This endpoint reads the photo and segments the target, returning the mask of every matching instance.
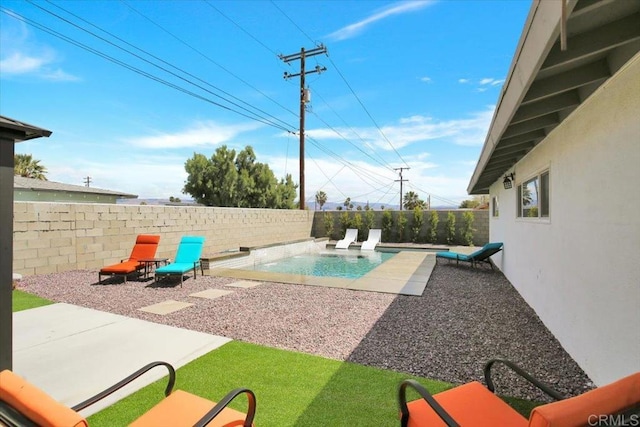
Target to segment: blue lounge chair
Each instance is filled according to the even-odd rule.
[[[205,238],[200,236],[183,236],[177,250],[176,256],[173,263],[160,267],[155,270],[155,281],[160,276],[171,276],[180,275],[180,285],[182,286],[184,275],[193,269],[195,279],[197,275],[197,268],[200,267],[203,275],[203,268],[200,260]]]
[[[491,262],[490,257],[496,253],[502,250],[503,243],[499,242],[494,243],[489,243],[485,245],[479,250],[468,255],[449,251],[439,252],[436,253],[436,258],[444,258],[450,260],[456,260],[456,264],[462,261],[471,263],[474,268],[476,263],[484,262],[489,264],[493,271],[493,265]]]

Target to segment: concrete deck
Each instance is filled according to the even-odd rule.
[[[67,406],[73,406],[107,388],[148,363],[155,361],[166,361],[178,368],[232,340],[227,338],[154,323],[63,303],[59,303],[14,313],[13,371]],[[112,395],[82,411],[82,415],[89,416],[165,375],[166,369],[158,367]]]

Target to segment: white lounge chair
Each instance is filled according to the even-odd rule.
[[[337,242],[335,248],[338,249],[348,249],[349,245],[357,240],[358,234],[358,229],[347,229],[345,235],[345,237]]]
[[[381,237],[381,229],[370,229],[369,232],[368,239],[364,242],[363,242],[361,246],[361,250],[374,250],[376,246],[380,241]]]

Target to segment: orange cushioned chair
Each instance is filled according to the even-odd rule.
[[[107,266],[102,268],[99,273],[99,282],[101,282],[101,276],[104,275],[110,276],[117,275],[122,275],[124,278],[124,283],[126,283],[127,275],[140,270],[144,268],[145,264],[138,261],[141,259],[150,259],[155,257],[156,251],[161,237],[157,235],[138,235],[134,246],[128,260],[121,260],[120,263]]]
[[[561,394],[534,378],[512,362],[495,358],[485,365],[484,372],[487,388],[478,382],[471,382],[432,396],[427,390],[414,380],[406,380],[401,383],[399,391],[401,427],[542,427],[623,426],[640,425],[640,372],[572,398],[564,399]],[[503,363],[521,376],[557,401],[534,408],[528,421],[494,394],[494,387],[490,372],[492,366],[497,362]],[[414,388],[422,398],[407,403],[406,387]]]
[[[28,427],[32,426],[49,427],[88,427],[87,421],[77,412],[108,396],[156,366],[165,366],[169,371],[169,379],[165,392],[166,398],[133,422],[130,426],[141,427],[153,427],[164,426],[179,427],[183,426],[248,427],[252,426],[255,415],[255,396],[251,390],[240,388],[231,391],[218,403],[179,390],[172,392],[175,381],[175,369],[167,362],[152,362],[103,392],[71,408],[65,406],[9,370],[0,371],[0,425],[6,425],[10,427]],[[240,394],[247,394],[248,409],[246,414],[227,407],[230,402]]]

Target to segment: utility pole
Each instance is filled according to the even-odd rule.
[[[90,187],[91,179],[90,175],[89,177],[88,175],[87,177],[83,179],[83,183],[84,182],[86,187]]]
[[[305,104],[309,101],[308,90],[305,89],[305,78],[306,74],[326,72],[326,67],[320,67],[318,64],[313,70],[305,71],[305,58],[321,54],[326,54],[327,50],[325,46],[321,45],[319,47],[306,51],[302,47],[300,52],[286,56],[280,55],[278,57],[286,63],[296,60],[300,60],[300,73],[291,74],[284,71],[284,78],[287,79],[294,77],[300,76],[300,126],[299,130],[300,146],[299,163],[300,161],[300,175],[299,182],[300,190],[299,203],[301,211],[305,209],[305,192],[304,137],[305,115]]]
[[[400,182],[400,209],[402,212],[403,202],[403,182],[408,181],[408,179],[403,179],[402,174],[403,170],[408,170],[411,168],[407,167],[401,167],[399,168],[394,168],[394,170],[398,171],[399,169],[399,175],[400,179],[399,180],[395,180],[395,182]]]

